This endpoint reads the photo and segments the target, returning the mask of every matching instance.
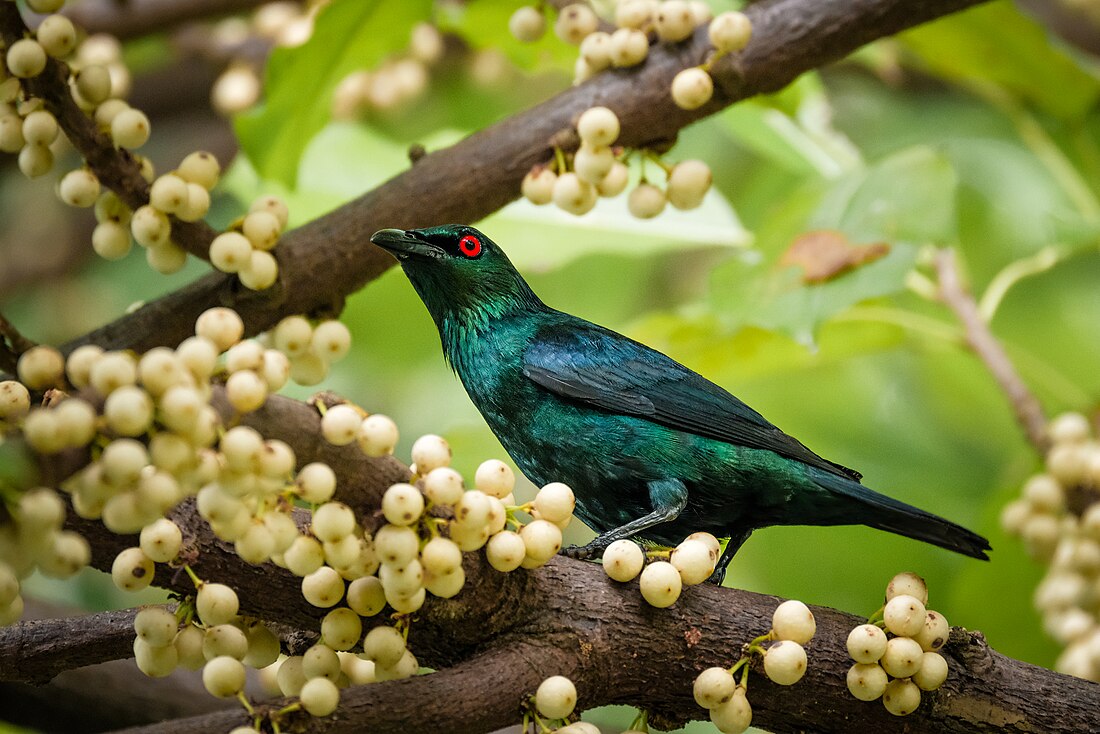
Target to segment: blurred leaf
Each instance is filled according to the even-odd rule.
[[[970,9],[901,34],[898,38],[905,48],[912,52],[926,70],[950,80],[968,83],[990,83],[1007,90],[1063,120],[1078,120],[1094,105],[1100,93],[1100,80],[1051,42],[1050,34],[1038,23],[1024,15],[1007,0],[1000,0]]]
[[[847,138],[833,126],[831,104],[818,74],[811,72],[801,76],[790,85],[777,93],[747,100],[727,109],[719,116],[738,142],[766,159],[801,175],[814,174],[832,177],[858,164],[860,159],[859,153]]]
[[[808,222],[809,227],[839,229],[856,241],[874,240],[946,243],[955,241],[956,235],[954,196],[958,179],[950,161],[940,152],[926,146],[917,146],[888,157],[865,170],[852,173],[839,180],[827,193],[817,211]]]
[[[406,47],[413,24],[428,17],[432,4],[429,0],[406,0],[400,3],[386,3],[379,0],[336,0],[317,14],[313,35],[300,47],[275,49],[268,60],[265,77],[265,99],[262,105],[236,118],[236,130],[242,146],[261,177],[280,181],[289,188],[294,188],[300,158],[307,144],[330,118],[332,92],[341,79],[354,70],[373,66],[387,55]]]
[[[715,269],[712,284],[714,302],[726,323],[755,326],[788,334],[804,345],[814,344],[816,331],[829,318],[862,301],[889,295],[903,291],[906,274],[913,268],[918,247],[899,242],[882,258],[823,283],[804,285],[796,268],[775,269],[760,262],[752,263],[739,260]]]
[[[1095,239],[1100,229],[1076,210],[1045,167],[1031,152],[1018,143],[989,139],[947,140],[943,147],[958,177],[957,209],[959,237],[978,278],[987,277],[1011,260],[1034,252],[1046,244],[1057,243],[1076,245]]]

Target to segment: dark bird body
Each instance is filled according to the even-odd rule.
[[[371,240],[394,253],[438,326],[444,353],[474,403],[519,468],[536,484],[564,481],[575,491],[578,516],[599,535],[592,543],[570,555],[595,558],[615,539],[633,536],[675,546],[692,532],[705,531],[730,540],[714,577],[720,581],[730,558],[754,529],[774,525],[868,525],[983,559],[988,541],[958,525],[863,487],[858,473],[821,458],[730,393],[663,354],[615,332],[544,305],[496,245],[478,230],[456,224],[421,230],[382,230]]]

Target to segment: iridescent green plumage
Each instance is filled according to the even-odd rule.
[[[546,306],[539,300],[496,244],[472,227],[450,225],[414,231],[382,230],[371,240],[394,253],[439,329],[444,353],[483,416],[521,470],[534,482],[566,481],[577,495],[577,515],[599,535],[592,543],[571,553],[579,557],[597,556],[616,538],[636,536],[672,546],[696,530],[731,538],[714,578],[720,581],[730,558],[754,529],[774,525],[824,525],[863,524],[917,539],[982,559],[989,542],[961,526],[863,487],[858,473],[821,458],[725,390],[659,352],[615,332]]]

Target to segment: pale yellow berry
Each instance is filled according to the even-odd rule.
[[[720,53],[739,51],[746,47],[751,37],[752,29],[751,21],[743,13],[735,11],[728,11],[720,14],[711,21],[708,27],[708,36],[711,43]]]
[[[643,219],[653,218],[663,211],[667,202],[666,193],[653,184],[643,181],[632,190],[628,198],[628,209],[633,216]]]
[[[917,599],[923,604],[927,604],[928,598],[928,592],[926,583],[920,576],[912,572],[903,572],[894,576],[888,584],[886,590],[886,601],[900,595],[908,595]]]
[[[32,39],[20,39],[11,44],[7,51],[6,62],[8,69],[13,76],[21,78],[29,78],[37,76],[45,69],[47,58],[46,52],[38,42]]]
[[[652,606],[660,608],[671,606],[678,598],[682,589],[682,581],[679,573],[672,564],[664,561],[657,561],[648,565],[642,570],[639,581],[640,590],[644,599]]]
[[[803,602],[796,600],[788,600],[779,605],[773,614],[772,623],[772,629],[777,639],[792,641],[804,645],[810,641],[816,632],[816,621],[811,611]]]
[[[546,23],[542,12],[537,8],[529,6],[522,6],[515,11],[510,18],[508,24],[510,33],[518,40],[522,42],[533,42],[541,38],[545,31]]]
[[[552,200],[556,206],[572,214],[579,215],[586,213],[592,209],[595,205],[598,195],[594,186],[578,177],[576,173],[568,172],[558,176],[554,184],[552,192]]]
[[[883,695],[889,679],[885,671],[876,663],[862,663],[856,662],[847,672],[846,681],[848,689],[853,696],[862,701],[872,701]]]
[[[920,689],[911,680],[900,678],[887,683],[882,699],[887,710],[892,714],[898,716],[904,716],[910,714],[919,707],[921,698]]]
[[[695,25],[693,13],[689,3],[682,0],[664,0],[658,7],[655,17],[655,27],[660,40],[675,42],[683,40],[692,34]]]
[[[547,678],[538,686],[535,696],[535,703],[539,713],[543,716],[550,719],[563,719],[572,713],[577,701],[577,691],[572,681],[565,677],[559,675]]]
[[[207,151],[196,151],[185,157],[175,173],[186,181],[200,185],[210,191],[217,184],[220,173],[220,166],[215,156]]]
[[[740,734],[748,729],[751,724],[752,712],[750,704],[748,703],[744,687],[738,686],[729,701],[710,710],[710,719],[723,734]]]
[[[602,559],[604,570],[608,577],[616,581],[623,582],[629,581],[638,576],[644,565],[644,554],[639,546],[634,542],[628,539],[621,539],[610,544],[604,552]]]
[[[882,629],[875,625],[865,624],[855,627],[849,634],[847,640],[847,649],[850,657],[858,663],[863,664],[877,663],[886,650],[887,638]]]
[[[923,628],[927,613],[925,606],[920,600],[907,594],[901,594],[890,599],[885,605],[883,614],[885,623],[888,630],[895,635],[906,637],[915,637]]]
[[[736,687],[736,683],[733,677],[726,668],[718,667],[711,667],[701,672],[694,681],[693,688],[693,695],[697,704],[706,709],[714,709],[730,700],[733,696]]]
[[[100,193],[100,184],[98,178],[90,171],[86,169],[76,169],[68,173],[63,177],[58,186],[58,194],[62,201],[70,206],[81,208],[92,207],[96,202]]]
[[[671,93],[673,100],[678,107],[687,110],[693,110],[703,106],[711,99],[714,90],[712,77],[701,67],[692,67],[681,71],[674,77],[671,87]]]
[[[780,640],[769,647],[765,652],[764,661],[765,672],[769,679],[780,685],[792,685],[801,679],[805,673],[807,664],[807,657],[804,648],[799,643],[787,640]]]
[[[491,536],[486,545],[486,556],[488,561],[493,568],[502,572],[510,572],[519,567],[525,558],[526,554],[526,546],[519,534],[511,531],[501,531]]]
[[[110,125],[111,136],[115,144],[120,147],[132,149],[139,148],[147,142],[150,135],[150,124],[148,118],[139,110],[132,108],[128,108],[117,113],[113,118]]]
[[[630,28],[620,28],[611,34],[611,39],[609,51],[612,64],[617,67],[630,67],[641,63],[648,56],[649,43],[648,38],[643,31]]]
[[[594,11],[587,4],[575,3],[561,9],[555,24],[555,32],[561,40],[574,45],[579,45],[585,37],[597,30],[599,21]]]
[[[931,691],[940,687],[946,680],[948,673],[948,666],[945,658],[936,652],[926,651],[923,655],[920,669],[912,676],[912,680],[921,690]]]
[[[549,203],[552,198],[553,188],[558,176],[546,166],[540,166],[533,169],[526,174],[521,184],[521,194],[533,204],[542,205]]]
[[[880,662],[885,671],[894,678],[908,678],[919,670],[924,652],[916,641],[907,637],[894,637],[889,640]]]

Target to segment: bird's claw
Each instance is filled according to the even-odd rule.
[[[584,546],[573,545],[564,548],[560,551],[561,555],[578,560],[593,560],[601,555],[603,548],[599,547],[594,547],[591,543]]]

